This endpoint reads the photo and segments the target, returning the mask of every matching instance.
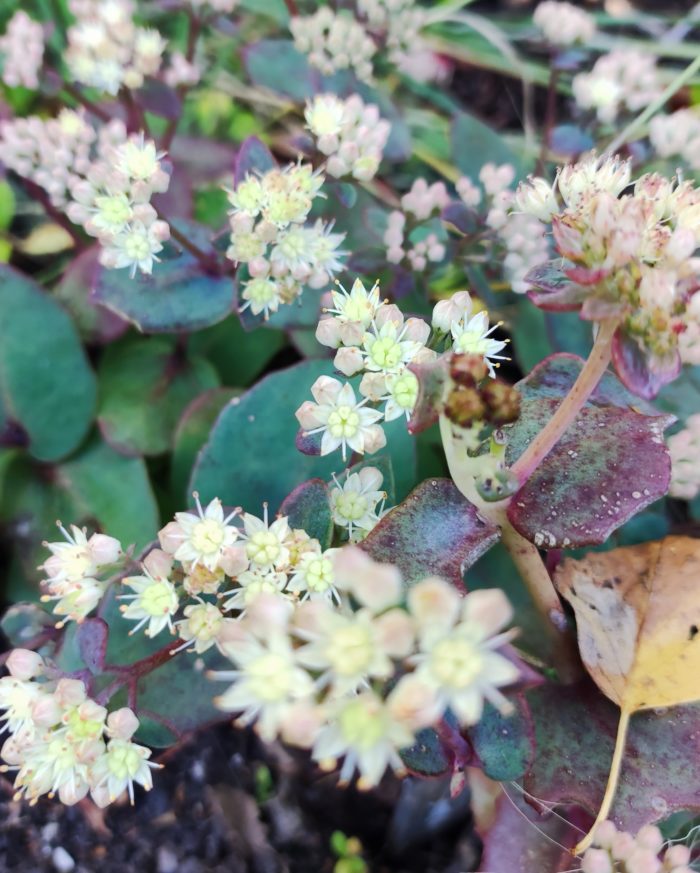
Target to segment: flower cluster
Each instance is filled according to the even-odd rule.
[[[679,334],[696,324],[700,301],[693,298],[698,287],[698,261],[693,255],[700,241],[700,192],[691,183],[667,179],[657,174],[644,175],[632,185],[629,163],[610,158],[600,162],[593,157],[560,170],[554,187],[542,179],[531,179],[517,190],[517,208],[551,224],[557,251],[562,257],[563,277],[571,281],[564,291],[560,285],[551,306],[573,308],[582,304],[582,317],[592,320],[619,318],[623,336],[648,358],[650,372],[666,373],[665,382],[677,375]],[[543,294],[539,304],[547,306],[547,293]]]
[[[357,769],[361,787],[376,786],[388,766],[401,773],[400,751],[414,743],[416,732],[439,722],[449,708],[465,726],[479,722],[485,699],[507,713],[510,705],[499,689],[517,681],[519,668],[496,650],[511,638],[511,632],[500,632],[511,618],[510,605],[499,590],[477,591],[462,598],[449,584],[438,578],[428,578],[410,587],[405,606],[402,576],[394,566],[376,563],[357,547],[345,547],[333,557],[333,571],[338,597],[336,603],[326,599],[289,604],[261,596],[221,647],[235,669],[211,675],[233,683],[216,701],[221,709],[239,714],[239,724],[254,724],[264,740],[281,739],[310,750],[323,769],[332,769],[342,756],[341,780],[347,782]]]
[[[612,821],[604,821],[596,828],[593,847],[587,850],[581,861],[581,873],[691,873],[690,861],[691,853],[687,846],[679,844],[668,847],[660,861],[659,856],[665,846],[661,831],[656,826],[645,826],[635,836],[626,832],[618,831]]]
[[[572,81],[573,94],[577,104],[582,108],[595,110],[598,118],[601,122],[612,123],[623,111],[636,112],[647,106],[660,95],[662,88],[656,64],[656,56],[633,49],[618,49],[600,57],[590,71],[577,74]]]
[[[332,233],[332,224],[318,220],[312,224],[305,224],[314,200],[319,195],[324,180],[322,175],[309,165],[298,163],[279,169],[272,169],[262,175],[249,174],[228,194],[231,207],[231,243],[226,255],[233,261],[246,264],[251,278],[244,285],[242,297],[246,301],[241,310],[249,309],[255,315],[263,313],[266,319],[283,304],[290,304],[302,294],[304,285],[321,289],[342,266],[340,246],[345,234]]]
[[[68,46],[64,57],[71,73],[75,80],[109,94],[117,94],[122,87],[137,88],[143,84],[145,77],[154,75],[159,71],[166,44],[158,31],[136,26],[133,19],[135,8],[134,0],[70,0],[68,7],[77,20],[68,30]]]
[[[170,56],[169,66],[165,69],[163,76],[165,83],[173,88],[184,87],[189,88],[199,83],[202,73],[200,66],[195,62],[190,62],[185,55],[180,52],[173,52]]]
[[[100,262],[109,268],[129,268],[133,277],[137,269],[147,274],[152,272],[154,262],[170,234],[168,223],[161,220],[150,202],[153,194],[167,191],[170,179],[160,163],[164,155],[156,151],[155,143],[140,134],[111,146],[103,147],[100,157],[91,164],[85,178],[72,186],[73,202],[67,207],[67,214],[73,222],[83,225],[88,233],[98,239],[102,247],[100,255]]]
[[[341,448],[344,459],[349,449],[359,454],[376,452],[386,444],[386,437],[380,424],[382,420],[389,422],[402,416],[409,418],[418,397],[418,380],[408,365],[434,361],[438,354],[430,348],[431,328],[423,319],[413,317],[406,319],[397,306],[380,300],[379,289],[376,284],[368,291],[360,280],[356,280],[349,293],[341,286],[331,292],[331,302],[317,328],[316,336],[321,344],[337,349],[334,361],[336,368],[347,377],[362,375],[358,390],[362,398],[358,400],[352,384],[327,376],[320,376],[310,389],[315,402],[305,401],[297,411],[297,417],[305,436],[321,435],[320,454],[325,455]],[[505,343],[491,339],[487,313],[472,315],[471,297],[465,292],[461,292],[448,301],[437,303],[434,313],[435,340],[446,341],[458,351],[481,355],[491,371]]]
[[[326,75],[331,75],[339,70],[352,69],[360,80],[370,82],[373,72],[372,59],[376,51],[376,46],[371,36],[351,14],[335,13],[327,6],[323,6],[310,16],[291,18],[290,29],[297,49],[308,56],[308,61]]]
[[[52,204],[66,213],[70,220],[81,225],[101,243],[100,261],[103,265],[114,268],[129,267],[133,275],[137,268],[149,274],[164,242],[169,236],[169,224],[160,220],[149,202],[153,194],[166,191],[170,180],[161,163],[163,155],[157,152],[154,143],[140,134],[128,138],[124,122],[114,120],[96,129],[79,113],[64,109],[57,118],[43,119],[36,117],[4,121],[0,126],[0,144],[5,165],[22,177],[42,187],[47,193]]]
[[[123,551],[120,542],[111,536],[95,533],[88,538],[86,530],[71,525],[70,532],[59,523],[58,526],[65,540],[43,544],[52,554],[40,568],[47,575],[44,585],[47,592],[41,599],[45,602],[55,601],[53,614],[63,617],[63,621],[81,621],[96,607],[104,594],[108,581],[103,578],[122,557]]]
[[[568,2],[557,2],[557,0],[545,0],[536,7],[533,17],[534,24],[541,30],[546,40],[551,44],[557,46],[567,46],[577,43],[587,43],[594,35],[596,30],[595,19],[584,10]]]
[[[692,501],[700,492],[700,413],[696,413],[688,418],[684,429],[668,438],[668,447],[672,464],[672,475],[670,489],[670,494],[674,497]]]
[[[6,30],[0,39],[0,53],[3,57],[2,81],[10,87],[22,86],[26,88],[35,89],[39,88],[39,72],[42,66],[45,46],[43,26],[31,18],[22,10],[17,10],[7,24]]]
[[[52,670],[36,652],[15,648],[6,662],[10,675],[0,679],[0,706],[4,711],[2,718],[10,734],[2,746],[3,771],[15,771],[16,800],[23,796],[33,804],[43,795],[57,795],[63,804],[73,805],[88,795],[101,807],[105,807],[127,792],[133,804],[135,782],[148,791],[152,786],[151,769],[159,766],[149,761],[150,750],[133,742],[132,738],[140,724],[132,709],[123,708],[110,713],[87,695],[84,682],[70,678],[52,678]]]
[[[390,123],[380,117],[379,108],[373,104],[365,104],[359,96],[353,95],[344,101],[332,94],[317,95],[306,109],[305,116],[309,130],[317,140],[318,149],[328,157],[326,172],[337,178],[349,175],[360,181],[367,181],[376,176],[391,129]]]
[[[700,169],[700,114],[692,108],[678,110],[671,114],[658,114],[649,122],[649,138],[652,146],[657,154],[662,158],[681,157],[692,170]]]
[[[416,229],[415,224],[426,221],[449,204],[451,199],[443,182],[437,182],[430,185],[425,179],[419,177],[414,182],[411,188],[401,199],[402,210],[395,210],[389,213],[387,227],[383,240],[387,250],[387,260],[391,263],[399,264],[406,258],[413,271],[422,272],[429,262],[441,262],[444,258],[447,251],[435,232],[424,232],[425,228]]]

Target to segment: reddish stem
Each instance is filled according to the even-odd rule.
[[[170,661],[174,652],[181,644],[181,640],[174,640],[152,654],[128,665],[104,665],[104,672],[117,674],[115,679],[106,686],[95,698],[97,703],[105,705],[115,693],[126,685],[128,689],[129,708],[135,709],[138,679]]]
[[[111,119],[110,114],[90,100],[75,86],[68,82],[63,82],[63,89],[75,100],[99,119],[107,124]]]
[[[298,16],[299,12],[295,0],[285,0],[285,4],[289,12],[292,17]]]

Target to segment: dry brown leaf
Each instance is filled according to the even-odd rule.
[[[575,610],[579,646],[582,659],[597,686],[621,708],[620,726],[606,794],[596,823],[606,817],[613,799],[623,755],[628,722],[631,714],[642,709],[672,706],[700,700],[700,540],[684,537],[669,537],[661,541],[591,554],[580,560],[566,559],[557,572],[555,581],[559,591]],[[590,841],[585,839],[575,848],[581,852]]]

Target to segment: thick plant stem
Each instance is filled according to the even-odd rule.
[[[501,524],[502,541],[519,571],[537,610],[544,619],[544,625],[551,641],[553,659],[560,679],[568,685],[580,678],[582,674],[576,643],[570,631],[564,610],[549,573],[536,547],[515,530],[503,513]]]
[[[616,793],[625,749],[631,711],[623,708],[620,715],[614,752],[605,793],[596,819],[590,831],[572,850],[572,854],[579,855],[586,851],[592,844],[596,829],[599,824],[607,819]]]
[[[471,503],[477,507],[482,515],[501,529],[502,541],[517,567],[537,609],[542,617],[552,644],[552,655],[558,674],[563,682],[571,683],[581,676],[581,669],[575,641],[569,629],[562,605],[546,567],[536,547],[515,531],[506,515],[507,502],[489,503],[482,500],[475,486],[475,476],[478,472],[479,458],[470,458],[465,449],[461,448],[453,434],[451,423],[441,415],[440,430],[444,449],[451,476],[458,489]]]
[[[619,323],[616,318],[602,320],[590,355],[573,386],[548,423],[537,435],[513,466],[512,471],[518,478],[521,484],[525,482],[553,448],[576,417],[597,386],[610,363],[613,337]]]

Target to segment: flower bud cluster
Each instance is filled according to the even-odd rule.
[[[115,120],[97,129],[91,126],[82,114],[64,109],[56,119],[27,118],[4,121],[0,125],[0,145],[5,165],[22,177],[45,189],[53,205],[65,212],[70,220],[83,226],[87,233],[98,239],[101,245],[100,260],[103,265],[112,268],[129,267],[133,276],[137,268],[149,274],[169,235],[169,224],[160,220],[150,202],[152,195],[166,191],[170,180],[161,163],[164,154],[157,153],[155,144],[141,134],[128,137],[123,121]]]
[[[340,12],[335,13],[327,6],[322,6],[313,15],[291,18],[290,29],[297,49],[308,56],[309,63],[326,75],[331,75],[339,70],[352,69],[361,81],[371,82],[373,72],[372,59],[376,51],[376,46],[371,36],[359,22],[351,15]]]
[[[486,379],[488,369],[482,356],[477,354],[458,354],[452,354],[450,361],[450,375],[452,383],[445,401],[444,413],[451,422],[459,427],[466,428],[484,424],[499,427],[512,423],[520,416],[520,395],[514,387],[499,379]]]
[[[586,43],[594,36],[596,29],[595,21],[592,15],[571,3],[554,0],[545,0],[537,5],[533,15],[533,22],[542,32],[546,40],[551,44],[557,46],[567,46],[577,43]]]
[[[65,58],[71,74],[76,81],[114,95],[123,87],[134,89],[142,85],[146,76],[154,76],[160,69],[166,43],[158,31],[139,27],[134,23],[135,3],[131,0],[69,0],[69,8],[77,21],[67,30],[68,45]]]
[[[595,830],[593,847],[587,850],[581,861],[581,873],[691,873],[691,853],[687,846],[678,844],[666,848],[662,858],[658,858],[664,847],[664,842],[661,832],[657,827],[649,825],[640,829],[636,836],[626,832],[618,831],[613,822],[604,820]]]
[[[0,38],[0,53],[3,57],[2,80],[9,87],[21,86],[36,90],[39,86],[39,73],[42,67],[45,45],[43,27],[20,9],[14,13],[7,24],[5,33]]]
[[[317,140],[318,150],[328,157],[326,169],[329,175],[338,178],[349,175],[360,181],[367,181],[376,176],[391,129],[391,123],[380,117],[378,105],[365,103],[357,94],[343,100],[332,94],[323,94],[315,97],[307,107],[305,114],[308,128]]]
[[[40,568],[46,575],[44,586],[47,593],[41,599],[45,602],[55,602],[53,613],[64,618],[58,626],[68,621],[81,621],[97,606],[105,591],[109,580],[103,577],[115,571],[115,566],[123,556],[122,546],[116,538],[95,532],[88,539],[86,530],[71,525],[70,532],[58,522],[59,529],[64,537],[64,541],[43,543],[52,554]]]
[[[582,315],[593,320],[618,314],[624,330],[642,349],[660,358],[677,357],[678,335],[699,321],[700,301],[695,299],[700,262],[693,256],[700,242],[700,191],[691,184],[649,173],[635,181],[631,191],[623,194],[632,184],[629,163],[610,158],[604,161],[588,158],[581,162],[561,169],[553,189],[544,180],[532,179],[518,190],[517,207],[545,221],[549,216],[558,253],[564,258],[564,273],[576,286],[579,303],[586,292]]]
[[[261,595],[221,647],[235,669],[210,675],[233,683],[215,702],[221,709],[239,714],[238,723],[254,725],[265,741],[277,738],[309,750],[322,768],[330,770],[343,758],[340,776],[345,783],[359,770],[359,787],[367,788],[377,784],[388,767],[402,773],[401,750],[413,744],[417,732],[438,722],[449,708],[464,726],[479,722],[485,699],[507,713],[511,706],[499,689],[517,681],[520,670],[497,650],[512,637],[501,630],[513,616],[505,596],[498,590],[476,591],[462,598],[450,584],[438,578],[428,578],[410,587],[406,600],[403,580],[396,566],[376,563],[358,547],[346,546],[333,556],[333,571],[338,600],[318,599],[290,604]]]
[[[696,413],[687,419],[684,429],[674,434],[668,438],[668,447],[672,465],[671,482],[669,494],[674,497],[687,500],[693,500],[700,492],[700,413]]]
[[[283,304],[290,304],[302,294],[304,285],[321,289],[342,266],[340,246],[345,235],[332,232],[333,224],[318,220],[312,224],[305,224],[314,199],[319,196],[324,177],[309,165],[298,163],[279,169],[272,169],[261,175],[249,174],[228,194],[231,207],[231,243],[226,255],[233,261],[246,264],[251,278],[243,286],[244,310],[249,308],[254,315],[263,314],[267,318]]]
[[[429,262],[440,262],[445,258],[446,248],[435,233],[428,233],[407,245],[406,236],[414,237],[413,233],[407,233],[407,224],[412,225],[425,221],[450,204],[450,197],[443,182],[437,182],[429,185],[425,179],[417,178],[410,189],[401,199],[402,211],[396,210],[389,213],[388,222],[383,241],[387,248],[387,261],[397,264],[406,259],[414,272],[421,272],[425,270]]]
[[[638,112],[656,99],[662,93],[662,85],[656,65],[656,56],[633,49],[617,49],[599,58],[590,72],[583,72],[574,76],[572,83],[573,94],[577,104],[582,108],[595,110],[600,121],[606,123],[613,123],[623,111]]]
[[[83,682],[72,678],[51,678],[55,673],[36,652],[16,648],[5,662],[10,674],[0,679],[0,708],[4,710],[3,721],[10,734],[3,744],[0,754],[4,760],[3,771],[16,771],[14,786],[17,791],[14,799],[25,798],[33,804],[43,795],[58,796],[62,803],[72,806],[89,794],[98,806],[105,807],[127,792],[133,804],[135,782],[148,791],[152,786],[151,769],[158,766],[149,761],[150,750],[133,742],[132,738],[140,724],[132,709],[124,708],[110,712],[88,696]]]
[[[310,389],[315,401],[305,401],[295,413],[305,436],[321,434],[320,453],[326,455],[341,447],[344,459],[349,449],[359,454],[376,452],[386,444],[386,437],[380,423],[410,416],[418,397],[418,380],[409,365],[433,362],[438,354],[429,347],[432,340],[447,341],[457,351],[480,355],[489,371],[493,374],[493,362],[502,359],[499,353],[506,343],[491,339],[487,312],[471,315],[472,303],[468,292],[460,292],[436,305],[433,315],[433,330],[422,318],[406,318],[397,306],[380,300],[378,284],[369,290],[357,279],[348,293],[340,284],[331,294],[331,299],[317,328],[316,337],[321,344],[337,350],[334,360],[335,367],[346,377],[362,376],[358,386],[359,400],[351,384],[328,376],[320,376]]]
[[[649,138],[652,146],[657,154],[663,158],[681,157],[691,169],[696,170],[700,169],[700,115],[694,108],[685,108],[670,114],[660,114],[651,119],[649,126]]]
[[[153,194],[165,192],[168,188],[170,179],[161,162],[164,154],[156,151],[155,143],[141,133],[114,144],[104,144],[99,157],[91,165],[84,179],[73,185],[71,191],[73,199],[66,211],[71,221],[83,225],[87,232],[101,243],[100,262],[110,268],[129,268],[133,277],[137,269],[149,275],[158,256],[170,234],[169,224],[159,219],[156,211],[150,202]]]

